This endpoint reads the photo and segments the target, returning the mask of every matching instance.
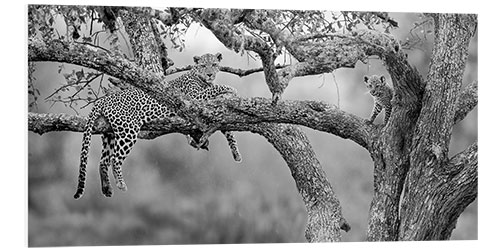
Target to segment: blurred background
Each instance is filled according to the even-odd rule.
[[[88,163],[88,175],[85,196],[75,201],[73,195],[76,189],[82,134],[71,132],[52,132],[41,136],[28,131],[28,243],[30,247],[52,246],[161,244],[305,242],[304,233],[306,217],[305,209],[286,164],[275,149],[262,137],[257,134],[238,132],[236,136],[244,161],[239,164],[233,161],[225,140],[220,132],[210,138],[210,152],[198,151],[187,145],[185,135],[171,134],[152,140],[139,140],[123,165],[124,175],[129,189],[126,193],[114,188],[113,198],[105,198],[100,191],[98,168],[101,146],[100,136],[93,136]],[[303,127],[341,203],[343,213],[353,229],[348,233],[343,232],[343,241],[363,241],[366,236],[369,206],[373,193],[372,161],[367,151],[351,141]],[[362,82],[363,75],[388,75],[380,61],[372,59],[366,64],[358,63],[354,69],[339,69],[330,74],[294,78],[284,94],[283,99],[319,100],[340,106],[345,111],[367,118],[371,113],[373,102]],[[237,54],[227,49],[206,29],[195,24],[187,30],[185,48],[182,52],[170,50],[169,55],[177,67],[192,64],[194,55],[219,52],[223,54],[222,65],[245,69],[260,67],[260,63],[248,56]],[[58,71],[60,63],[35,63],[35,83],[41,94],[35,113],[76,113],[60,104],[53,104],[42,101],[66,80]],[[260,96],[271,97],[262,72],[241,78],[221,71],[215,81],[235,87],[241,96],[248,97]],[[464,120],[455,126],[449,155],[460,152],[477,139],[477,107]],[[463,212],[452,235],[453,240],[477,240],[477,200]],[[419,48],[407,51],[410,61],[425,78],[429,66],[433,40],[431,35]],[[411,36],[409,31],[420,18],[414,13],[390,13],[389,16],[398,22],[400,28],[391,32],[402,41]],[[470,45],[470,54],[464,78],[464,85],[477,79],[477,33]],[[65,65],[63,71],[80,70],[79,66]],[[79,115],[87,115],[91,108],[78,109]],[[376,120],[379,124],[384,119],[381,114]],[[168,76],[173,79],[179,74]]]

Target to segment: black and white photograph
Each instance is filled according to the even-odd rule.
[[[141,2],[136,5],[106,5],[105,1],[100,5],[26,4],[25,120],[26,128],[26,246],[34,247],[248,244],[267,243],[311,243],[403,241],[478,241],[478,12],[434,12],[337,9],[249,8],[166,5],[162,6]]]

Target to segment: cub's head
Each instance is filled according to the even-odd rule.
[[[192,73],[193,72],[199,77],[207,82],[211,83],[215,79],[216,75],[219,71],[219,64],[222,59],[222,54],[220,53],[212,54],[208,53],[201,56],[194,56],[194,60],[195,64],[192,69]]]
[[[371,95],[376,96],[380,95],[382,92],[387,83],[385,77],[383,76],[371,75],[373,76],[364,76],[364,82]]]

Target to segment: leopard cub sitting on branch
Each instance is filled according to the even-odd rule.
[[[393,96],[393,89],[388,85],[384,76],[372,75],[374,76],[364,76],[364,82],[370,94],[374,100],[374,105],[371,116],[369,120],[370,123],[373,123],[378,114],[382,111],[382,107],[385,111],[384,124],[388,124],[387,123],[391,115],[392,109],[392,105],[391,101]]]

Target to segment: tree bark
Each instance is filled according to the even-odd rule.
[[[370,210],[370,219],[368,233],[368,240],[378,241],[411,240],[420,240],[414,235],[405,235],[404,231],[409,229],[410,220],[417,220],[427,213],[432,213],[420,205],[426,202],[433,185],[423,185],[409,184],[409,180],[426,183],[431,179],[422,176],[423,169],[435,169],[443,165],[447,157],[451,127],[460,120],[478,103],[473,93],[477,93],[477,85],[473,85],[460,93],[460,89],[469,41],[475,22],[466,15],[458,15],[450,17],[440,15],[439,19],[442,23],[438,24],[436,34],[437,38],[429,78],[426,85],[416,70],[407,63],[402,54],[387,54],[383,57],[394,84],[393,113],[387,125],[382,129],[380,137],[375,140],[371,153],[374,163],[374,196]],[[441,159],[437,162],[430,164],[427,154],[435,155]],[[416,227],[412,227],[415,232],[426,231]],[[445,79],[446,83],[440,80],[438,84],[434,78]],[[422,138],[431,140],[423,144]],[[415,145],[428,145],[419,148]],[[458,103],[458,97],[464,98]],[[461,23],[454,20],[463,20]]]
[[[308,216],[306,239],[311,242],[340,241],[340,228],[347,231],[349,227],[342,215],[340,204],[308,140],[298,127],[279,123],[301,125],[351,140],[368,150],[374,162],[374,196],[370,206],[367,239],[373,241],[418,240],[448,239],[460,214],[477,196],[477,143],[449,159],[448,150],[452,127],[466,116],[477,104],[477,82],[461,89],[469,41],[478,23],[475,15],[433,15],[435,22],[435,44],[429,73],[425,83],[417,70],[409,64],[396,39],[392,36],[371,30],[364,30],[339,34],[313,34],[309,37],[296,37],[288,31],[282,32],[265,16],[274,11],[228,10],[212,9],[190,10],[191,14],[211,31],[226,47],[238,52],[244,50],[254,51],[260,56],[267,85],[273,94],[273,99],[230,97],[200,102],[186,100],[181,94],[168,89],[158,52],[158,45],[146,15],[163,17],[149,8],[123,13],[124,23],[131,38],[137,64],[116,55],[80,44],[55,41],[48,43],[32,38],[28,39],[28,61],[53,61],[71,63],[95,69],[138,87],[179,114],[159,122],[144,125],[139,138],[150,139],[172,132],[189,134],[219,130],[236,131],[249,131],[262,135],[279,151],[289,168],[304,202]],[[364,119],[323,102],[277,100],[293,77],[326,73],[341,67],[354,67],[357,61],[364,61],[369,56],[378,56],[384,63],[391,77],[394,88],[393,113],[386,126],[370,124]],[[51,131],[83,131],[85,119],[77,116],[28,113],[28,129],[39,134]],[[273,63],[277,53],[263,40],[240,32],[233,24],[240,22],[269,34],[277,46],[283,46],[295,56],[299,63],[278,67]],[[101,119],[95,125],[93,133],[110,132],[110,126]],[[228,70],[242,76],[254,71]],[[166,15],[165,20],[175,19],[175,15]],[[329,38],[319,42],[316,37]]]
[[[415,135],[412,142],[411,167],[405,182],[405,198],[402,203],[401,216],[400,240],[440,240],[449,238],[458,218],[457,211],[461,211],[474,200],[477,195],[477,173],[471,173],[477,170],[477,146],[473,145],[467,150],[450,161],[448,157],[448,152],[452,129],[455,121],[458,99],[460,95],[463,75],[468,54],[468,47],[470,39],[474,34],[477,24],[476,15],[444,14],[435,15],[435,45],[422,104],[422,109],[415,130]],[[452,171],[447,169],[449,165],[454,166]],[[462,173],[471,174],[463,177]],[[459,165],[456,161],[462,161]]]
[[[173,109],[180,112],[180,117],[169,118],[166,126],[155,127],[147,124],[143,127],[147,132],[140,137],[147,138],[154,137],[171,131],[189,133],[194,129],[200,129],[207,131],[215,126],[193,122],[201,119],[192,119],[201,114],[210,114],[205,107],[192,114],[192,109],[196,109],[196,105],[186,100],[177,92],[171,92],[163,77],[159,73],[161,69],[160,60],[150,51],[158,51],[155,38],[147,35],[147,28],[150,23],[142,19],[137,21],[131,12],[125,12],[124,22],[129,32],[134,32],[131,36],[135,56],[138,61],[138,66],[114,55],[101,51],[90,50],[86,45],[68,44],[56,40],[53,44],[44,44],[41,40],[31,39],[29,47],[29,60],[36,61],[56,61],[73,63],[99,70],[126,81],[132,85],[139,88]],[[229,130],[238,130],[251,131],[263,135],[281,154],[287,163],[296,182],[298,190],[303,198],[308,215],[308,223],[306,227],[306,239],[312,242],[323,242],[340,241],[340,229],[348,231],[350,227],[342,216],[339,202],[319,163],[305,134],[298,128],[290,125],[262,124],[257,125],[238,123],[233,124],[216,125],[219,130],[224,125]],[[82,118],[63,115],[40,115],[30,113],[28,117],[28,126],[30,130],[41,134],[50,131],[66,130],[83,131],[84,122]],[[110,131],[109,125],[104,120],[100,120],[95,127],[93,133]],[[191,114],[186,117],[182,114]]]

